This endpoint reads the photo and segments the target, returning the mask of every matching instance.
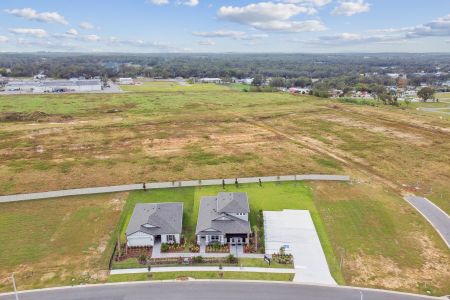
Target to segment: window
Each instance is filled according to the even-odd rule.
[[[173,235],[167,235],[166,237],[167,243],[174,243],[175,241],[175,236]]]
[[[214,235],[210,236],[211,243],[212,242],[219,242],[220,240],[220,236],[216,235]]]

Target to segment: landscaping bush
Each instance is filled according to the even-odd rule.
[[[216,242],[209,244],[206,248],[206,252],[219,253],[226,253],[230,251],[229,246],[228,244],[223,245],[219,244],[221,243]]]
[[[195,256],[193,259],[194,263],[202,263],[203,261],[203,257],[201,256]]]
[[[272,256],[272,260],[277,263],[282,264],[292,264],[293,262],[293,256],[290,254],[286,254],[285,251],[284,247],[281,247],[280,250],[281,251],[277,254],[273,254]]]
[[[169,251],[169,245],[165,243],[162,243],[161,246],[161,252],[164,253]]]
[[[190,246],[189,244],[189,251],[193,253],[199,253],[200,251],[200,247],[197,245],[195,245],[191,244]]]
[[[238,259],[233,255],[231,254],[227,256],[226,261],[231,264],[234,264],[238,262]]]
[[[142,251],[139,256],[138,259],[139,263],[142,264],[146,264],[147,262],[147,253],[144,251]]]

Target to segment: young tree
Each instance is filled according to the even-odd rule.
[[[430,87],[426,87],[422,88],[417,94],[425,103],[428,99],[433,99],[435,91],[431,88]]]

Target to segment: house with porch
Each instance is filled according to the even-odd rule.
[[[135,207],[126,231],[127,243],[127,247],[153,247],[156,242],[166,243],[171,244],[176,243],[180,243],[182,229],[183,207],[183,203],[138,203]]]
[[[250,211],[247,193],[239,192],[221,192],[216,196],[206,196],[201,198],[196,230],[197,240],[198,245],[204,244],[208,245],[212,243],[219,243],[223,245],[228,243],[231,245],[241,245],[249,243],[249,237],[251,233],[251,229],[248,215]]]

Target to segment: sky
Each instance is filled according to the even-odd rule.
[[[264,1],[250,0],[74,0],[70,1],[56,0],[0,0],[0,52],[26,52],[43,51],[66,52],[128,52],[139,53],[162,52],[199,52],[212,53],[233,52],[324,53],[349,52],[450,52],[450,0],[268,0]]]

